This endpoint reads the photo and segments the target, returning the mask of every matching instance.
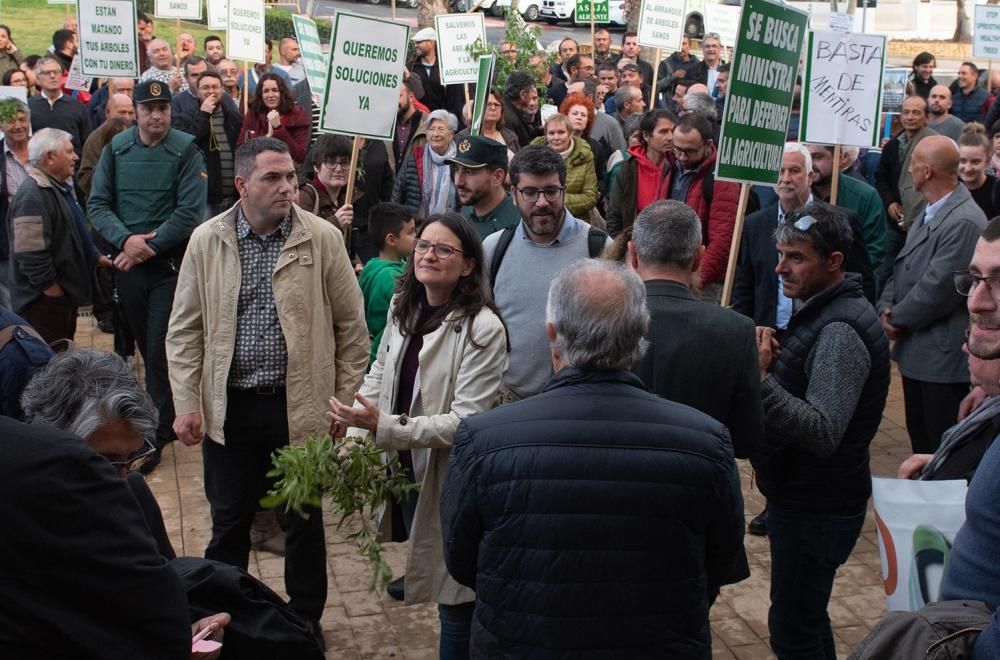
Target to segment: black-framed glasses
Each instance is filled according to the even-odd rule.
[[[332,159],[324,160],[324,165],[332,170],[340,168],[345,170],[350,168],[350,160],[346,158],[336,158]]]
[[[565,188],[553,186],[542,189],[529,187],[525,188],[515,188],[522,197],[529,203],[534,203],[538,200],[539,194],[543,195],[548,202],[554,203],[560,200]]]
[[[113,468],[117,471],[131,472],[138,469],[156,453],[157,449],[149,440],[145,440],[143,449],[133,454],[123,461],[110,461]]]
[[[671,147],[676,154],[681,155],[681,154],[689,158],[697,157],[704,147],[702,144],[701,146],[693,148],[682,148],[675,146]]]
[[[967,270],[953,272],[954,284],[957,292],[966,297],[970,297],[981,283],[985,282],[992,298],[996,301],[1000,303],[1000,276],[983,277],[972,273]]]
[[[441,243],[432,243],[426,240],[418,239],[414,245],[414,252],[418,254],[424,254],[433,249],[435,256],[440,259],[445,260],[451,257],[456,253],[464,254],[463,250],[447,244]]]

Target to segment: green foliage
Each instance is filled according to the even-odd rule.
[[[502,91],[510,73],[515,70],[525,71],[535,76],[540,101],[546,98],[548,90],[538,74],[538,69],[532,66],[531,61],[537,54],[541,54],[546,68],[554,62],[554,57],[546,54],[540,48],[541,27],[527,24],[519,12],[505,8],[506,15],[503,42],[514,45],[517,53],[516,57],[512,62],[508,55],[500,55],[499,45],[482,44],[478,39],[469,49],[474,57],[487,54],[495,54],[496,58],[494,86]]]
[[[335,442],[328,436],[307,438],[302,446],[287,446],[277,451],[272,457],[274,467],[266,476],[276,478],[275,486],[260,502],[266,508],[284,507],[286,511],[303,513],[306,506],[320,507],[325,497],[339,517],[338,530],[351,518],[360,522],[360,529],[348,536],[357,546],[361,555],[371,563],[373,571],[370,589],[384,590],[392,579],[392,572],[382,555],[382,545],[371,517],[373,511],[399,501],[409,492],[419,487],[409,482],[397,457],[387,460],[386,454],[366,439],[350,438]]]
[[[13,99],[4,98],[6,99],[0,100],[0,125],[12,123],[20,109],[20,103]]]

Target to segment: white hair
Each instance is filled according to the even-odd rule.
[[[551,283],[547,304],[547,320],[555,327],[556,335],[554,346],[566,366],[594,370],[616,370],[627,369],[644,354],[647,344],[644,337],[649,321],[644,284],[638,275],[617,262],[590,259],[575,262],[563,268]],[[602,296],[598,293],[607,291],[607,274],[617,280],[616,295]]]
[[[805,169],[807,173],[811,173],[813,169],[811,154],[805,144],[798,142],[786,142],[784,146],[783,153],[798,153],[802,155],[804,159]]]
[[[71,134],[60,129],[50,128],[43,128],[34,134],[31,138],[28,144],[29,163],[35,167],[39,167],[47,154],[62,149],[66,141],[72,143],[72,138]]]
[[[147,54],[151,54],[151,52],[154,46],[161,43],[167,45],[173,53],[173,50],[169,42],[163,39],[157,38],[150,41],[148,45],[146,46],[147,50]]]
[[[443,109],[433,110],[428,116],[427,125],[429,127],[433,121],[438,120],[444,121],[451,131],[454,132],[458,130],[458,119],[454,114]]]

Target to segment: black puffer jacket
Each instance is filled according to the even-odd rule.
[[[712,656],[708,614],[710,591],[749,576],[743,544],[743,504],[733,450],[725,427],[702,413],[645,391],[637,377],[627,372],[589,372],[568,368],[559,371],[541,395],[463,420],[456,433],[441,503],[446,563],[453,578],[476,589],[477,598],[472,630],[472,656],[496,658],[641,658],[706,659]]]

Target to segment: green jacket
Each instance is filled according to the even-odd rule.
[[[877,268],[884,258],[887,223],[884,206],[876,189],[852,176],[839,173],[838,196],[836,205],[853,211],[858,215],[867,252],[873,268]]]
[[[474,206],[462,206],[461,215],[470,221],[476,230],[481,240],[496,232],[517,226],[521,219],[520,213],[509,195],[505,195],[502,201],[491,211],[486,216],[476,216]]]
[[[379,346],[386,325],[390,303],[397,281],[405,266],[404,261],[391,261],[373,257],[366,263],[359,276],[359,284],[364,298],[365,316],[369,334],[371,338],[370,364],[376,360]]]
[[[566,159],[567,173],[565,200],[565,206],[576,217],[589,222],[590,212],[597,204],[599,193],[593,153],[589,145],[583,138],[574,138],[574,147]],[[547,145],[546,137],[542,136],[533,140],[531,144]]]
[[[105,148],[94,172],[88,207],[92,224],[103,237],[120,249],[130,235],[157,231],[157,236],[148,243],[160,255],[185,244],[194,229],[204,220],[207,206],[207,173],[204,158],[191,135],[174,129],[169,130],[166,138],[155,147],[147,147],[139,141],[137,126],[115,136]]]

